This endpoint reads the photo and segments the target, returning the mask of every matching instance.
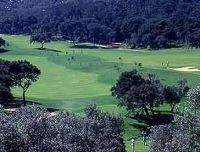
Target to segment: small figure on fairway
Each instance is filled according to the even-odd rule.
[[[167,68],[169,68],[169,64],[170,64],[168,60],[167,62]]]
[[[135,152],[135,139],[133,137],[131,140],[132,152]]]
[[[134,62],[134,65],[137,66],[139,64],[136,62]]]
[[[119,66],[115,65],[114,65],[114,67],[119,73],[120,71],[121,68]]]
[[[143,143],[144,146],[146,146],[147,136],[145,131],[142,131]]]
[[[142,66],[142,63],[138,63],[138,65],[141,69]]]

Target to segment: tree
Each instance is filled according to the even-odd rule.
[[[173,124],[158,126],[156,126],[151,129],[150,140],[150,151],[153,152],[191,152],[195,152],[200,151],[200,119],[199,115],[193,115],[190,113],[185,113],[182,115],[177,115],[175,116]]]
[[[35,66],[30,63],[31,62],[25,61],[14,61],[10,63],[9,73],[11,74],[13,86],[17,86],[21,88],[22,88],[22,92],[23,100],[24,105],[26,105],[26,102],[25,95],[28,89],[31,85],[32,83],[37,81],[39,79],[39,75],[41,74],[40,70]]]
[[[111,88],[112,95],[118,99],[121,106],[125,106],[128,110],[134,111],[138,109],[143,109],[147,115],[151,114],[149,112],[150,110],[153,115],[154,113],[154,109],[155,107],[159,107],[163,100],[162,93],[162,86],[159,80],[155,79],[155,76],[151,75],[148,75],[147,78],[144,77],[135,70],[131,71],[122,73],[122,74],[114,87]]]
[[[97,23],[91,23],[87,25],[87,29],[89,34],[89,39],[92,43],[96,44],[94,43],[99,43],[101,39],[102,33],[103,35],[103,30],[101,25]]]
[[[9,61],[1,60],[0,61],[0,104],[3,105],[7,105],[11,100],[12,102],[13,97],[11,92],[11,88],[10,90],[12,82],[12,81],[10,76],[8,72],[10,63]]]
[[[84,117],[75,116],[74,114],[56,111],[56,116],[54,116],[44,108],[32,106],[27,107],[23,107],[19,109],[14,113],[8,114],[2,109],[0,109],[0,143],[1,151],[36,151],[40,152],[44,151],[81,152],[95,152],[99,151],[106,152],[125,152],[125,147],[123,141],[123,123],[122,119],[107,113],[104,113],[95,108],[90,106],[87,110],[87,115]]]
[[[193,108],[196,114],[197,112],[197,111],[200,107],[200,87],[198,86],[199,87],[195,88],[189,90],[187,95],[188,99],[188,101],[190,104],[192,108],[192,110]]]
[[[74,46],[75,46],[77,41],[79,41],[79,39],[81,39],[83,35],[83,26],[81,22],[79,21],[66,21],[68,22],[64,22],[60,27],[60,31],[63,37],[72,41]]]
[[[200,115],[193,112],[193,108],[192,110],[184,109],[184,111],[178,114],[174,115],[174,119],[173,123],[166,125],[155,126],[151,128],[150,141],[150,151],[155,152],[187,152],[195,152],[200,151]],[[192,106],[194,106],[194,101],[196,106],[196,101],[198,101],[198,95],[197,90],[193,89],[188,92],[188,98],[189,100],[193,100],[191,103],[191,101],[188,103]]]
[[[8,105],[9,102],[13,100],[13,96],[11,92],[10,88],[7,87],[0,84],[0,104],[2,105],[6,105],[4,106]]]
[[[184,91],[186,87],[185,84],[186,86],[186,81],[184,80],[180,81],[178,81],[178,85],[176,86],[165,86],[163,90],[164,97],[166,102],[167,103],[169,104],[171,108],[171,112],[174,112],[174,109],[177,104],[180,103],[181,99],[184,97],[185,93]]]
[[[44,49],[44,44],[50,42],[51,40],[51,34],[47,33],[35,33],[37,34],[32,34],[30,38],[30,42],[34,44],[36,42],[40,43],[41,45],[41,49]]]
[[[3,46],[5,46],[6,42],[3,38],[0,37],[0,48]]]
[[[10,87],[12,82],[11,83],[11,78],[9,72],[9,67],[11,62],[9,61],[1,60],[0,58],[0,84],[9,88]]]

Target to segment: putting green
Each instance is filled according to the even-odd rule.
[[[184,72],[166,69],[166,64],[168,60],[171,68],[186,67],[193,67],[200,68],[200,49],[184,49],[184,48],[146,52],[137,52],[132,50],[96,49],[78,49],[70,48],[70,44],[65,42],[54,42],[44,45],[50,51],[42,51],[38,49],[40,46],[39,44],[33,45],[29,44],[29,36],[3,36],[10,45],[6,48],[11,51],[0,54],[0,58],[11,60],[21,60],[25,59],[36,65],[40,68],[42,73],[39,80],[31,86],[27,93],[27,98],[33,100],[37,101],[48,107],[63,109],[79,113],[81,113],[86,105],[92,103],[96,103],[101,108],[106,111],[115,113],[125,115],[126,110],[119,108],[115,99],[111,97],[110,89],[115,83],[121,72],[137,68],[141,73],[154,73],[164,82],[162,83],[171,84],[176,83],[177,80],[182,79],[187,79],[190,87],[195,86],[199,84],[200,76],[200,72],[196,72],[184,73]],[[139,133],[137,129],[131,127],[131,124],[137,123],[130,119],[125,118],[125,143],[126,141],[128,151],[130,151],[130,144],[128,140],[133,136]],[[148,147],[144,147],[140,139],[139,139],[136,146],[137,152],[142,152],[147,151]],[[21,89],[15,88],[12,92],[17,96],[21,97]],[[135,66],[134,62],[141,62],[143,66],[142,68]],[[120,71],[116,70],[115,66],[120,67]],[[69,53],[66,55],[66,51]]]

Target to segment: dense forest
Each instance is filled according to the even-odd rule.
[[[35,0],[11,0],[13,1],[0,0],[0,33],[13,34],[22,34],[47,33],[53,37],[63,37],[61,38],[81,42],[90,42],[100,44],[107,44],[113,42],[122,42],[126,47],[137,48],[164,48],[186,46],[200,47],[200,0],[41,0],[43,1]]]

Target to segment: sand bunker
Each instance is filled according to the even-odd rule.
[[[3,37],[5,35],[1,34],[0,33],[0,37]]]
[[[173,68],[169,68],[169,69],[177,71],[186,72],[199,72],[200,70],[200,69],[199,69],[195,67],[191,66],[192,67],[187,67]]]

